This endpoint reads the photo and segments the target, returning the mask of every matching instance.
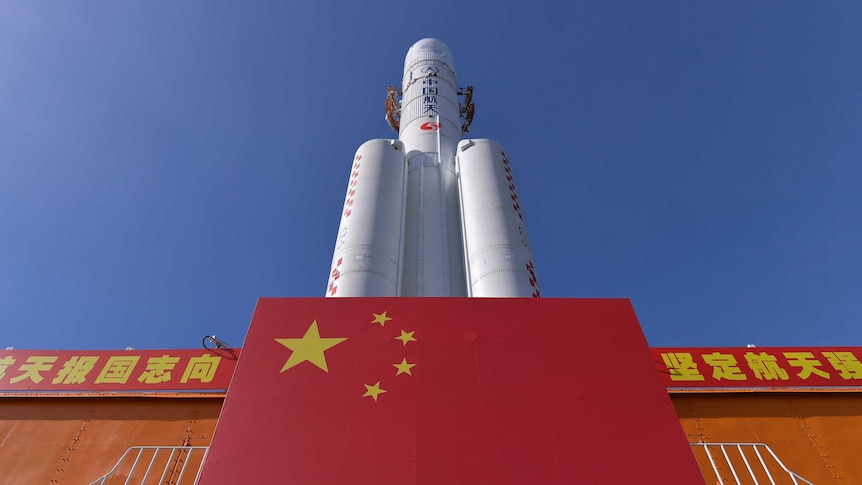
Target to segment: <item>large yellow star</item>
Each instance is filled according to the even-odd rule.
[[[378,314],[371,312],[374,317],[373,321],[370,323],[378,323],[383,327],[384,327],[386,322],[390,320],[392,320],[392,318],[387,316],[387,312],[385,310],[382,314]]]
[[[362,397],[372,397],[376,403],[379,394],[387,392],[386,390],[380,388],[380,380],[376,384],[372,385],[364,384],[366,391]]]
[[[293,351],[291,355],[282,368],[280,372],[283,372],[305,361],[310,362],[326,372],[329,372],[325,358],[324,351],[346,340],[346,338],[321,338],[319,332],[316,320],[312,323],[302,338],[288,338],[274,339],[279,343],[284,346]]]
[[[412,364],[407,362],[405,357],[400,364],[392,364],[397,370],[396,376],[400,375],[403,373],[405,373],[412,376],[411,368],[417,364]]]
[[[406,332],[402,329],[401,331],[401,335],[397,337],[394,338],[397,340],[401,340],[403,344],[403,346],[406,346],[407,342],[412,341],[417,341],[415,337],[413,335],[416,331]]]

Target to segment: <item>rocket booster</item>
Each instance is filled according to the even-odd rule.
[[[326,293],[330,297],[353,296],[427,296],[540,297],[539,287],[508,156],[500,145],[488,139],[462,140],[473,118],[472,87],[458,88],[453,54],[440,40],[428,38],[420,40],[408,49],[400,91],[390,86],[386,103],[386,118],[399,135],[397,140],[374,139],[363,144],[354,155]]]

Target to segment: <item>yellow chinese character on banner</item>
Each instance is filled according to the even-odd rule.
[[[58,372],[56,377],[52,380],[52,384],[78,384],[86,382],[86,376],[94,367],[98,359],[98,356],[73,356],[63,364],[63,368]]]
[[[676,381],[703,381],[706,379],[697,371],[697,364],[693,361],[691,353],[662,353],[661,355],[664,362],[670,373],[671,380]]]
[[[777,364],[777,357],[766,352],[760,352],[759,354],[752,352],[746,352],[745,357],[749,367],[753,371],[756,378],[762,380],[789,380],[788,373]]]
[[[802,368],[797,375],[802,379],[807,379],[811,374],[815,374],[826,379],[830,379],[830,375],[826,372],[817,368],[823,365],[819,360],[815,359],[813,354],[810,352],[785,352],[784,355],[787,359],[790,366]]]
[[[822,352],[823,355],[832,366],[840,372],[840,376],[845,379],[862,379],[862,365],[852,352]]]
[[[10,379],[10,383],[16,383],[28,378],[35,383],[39,383],[44,379],[40,373],[50,370],[57,358],[56,356],[34,356],[28,358],[26,363],[20,365],[18,370],[23,372],[22,374],[16,377]]]
[[[105,383],[118,384],[125,384],[138,362],[141,356],[111,356],[95,380],[95,384]]]
[[[747,377],[737,365],[737,359],[731,354],[724,354],[717,352],[712,352],[714,353],[701,355],[704,361],[713,368],[713,378],[717,380],[725,379],[730,380],[747,380]]]
[[[143,383],[152,384],[170,381],[171,377],[171,371],[181,358],[177,357],[172,357],[169,355],[164,355],[160,357],[152,357],[148,359],[147,366],[144,372],[138,377],[138,381]]]
[[[181,379],[181,383],[185,383],[190,379],[197,379],[204,383],[212,381],[216,373],[221,357],[204,354],[200,357],[194,357],[190,359],[188,364]]]
[[[0,358],[0,380],[4,377],[6,373],[6,369],[12,365],[16,362],[15,358],[11,356]]]

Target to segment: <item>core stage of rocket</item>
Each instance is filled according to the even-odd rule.
[[[540,297],[531,250],[508,156],[499,143],[486,139],[461,139],[469,129],[473,116],[472,87],[458,88],[452,52],[438,39],[425,38],[411,46],[406,56],[401,91],[390,87],[386,101],[387,119],[398,132],[397,140],[377,139],[362,144],[355,154],[342,213],[326,294],[331,297],[410,296]]]

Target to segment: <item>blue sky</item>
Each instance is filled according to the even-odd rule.
[[[26,2],[0,3],[0,348],[45,349],[179,348],[199,346],[202,335],[214,333],[235,346],[241,344],[258,296],[323,296],[353,152],[364,140],[395,136],[382,118],[386,85],[399,84],[406,50],[421,37],[438,37],[453,49],[460,85],[474,84],[477,110],[470,136],[500,140],[510,155],[545,297],[630,297],[652,346],[862,345],[862,35],[862,7],[856,2],[433,2],[401,12],[393,2]]]

